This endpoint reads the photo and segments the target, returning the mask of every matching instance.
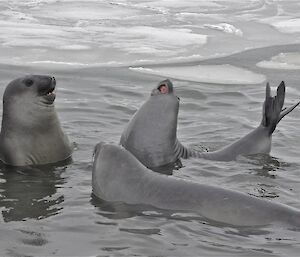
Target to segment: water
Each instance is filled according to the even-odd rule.
[[[146,99],[155,85],[168,75],[174,83],[177,94],[181,99],[178,129],[178,137],[184,145],[216,149],[238,139],[260,123],[265,80],[270,81],[273,90],[284,79],[287,87],[286,106],[300,100],[300,84],[299,64],[300,42],[299,5],[298,1],[197,1],[120,1],[1,1],[0,70],[1,96],[9,80],[29,73],[54,75],[57,80],[57,94],[56,107],[64,130],[76,145],[72,163],[49,167],[13,170],[0,166],[0,256],[255,256],[297,256],[300,248],[300,232],[279,226],[242,228],[229,226],[204,219],[195,213],[174,213],[143,206],[131,206],[121,203],[107,203],[91,196],[92,151],[95,144],[100,141],[117,143],[125,125],[133,114]],[[299,135],[300,113],[297,109],[282,120],[274,134],[271,157],[258,156],[227,163],[202,160],[183,160],[185,167],[175,172],[174,176],[236,190],[277,202],[300,208],[299,149],[300,142]]]

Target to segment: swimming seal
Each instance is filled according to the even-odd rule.
[[[56,82],[54,77],[38,75],[30,75],[16,79],[9,83],[5,90],[3,97],[3,111],[2,126],[0,136],[0,158],[3,163],[14,166],[39,165],[54,163],[68,159],[72,153],[72,148],[68,139],[62,130],[55,108],[54,103],[56,95],[54,91],[56,86]]]
[[[286,225],[293,228],[300,227],[300,211],[294,208],[281,204],[262,199],[235,191],[202,184],[170,176],[160,174],[144,167],[135,156],[121,146],[99,143],[95,148],[94,154],[93,173],[92,178],[93,194],[97,197],[107,201],[116,202],[124,202],[128,204],[139,204],[150,205],[158,208],[177,211],[191,211],[199,213],[202,216],[212,220],[237,226],[249,226],[266,225],[278,223]]]
[[[263,106],[263,117],[259,126],[248,134],[232,144],[220,150],[212,152],[202,152],[190,149],[182,145],[177,138],[177,125],[179,105],[179,98],[175,95],[172,82],[169,80],[164,80],[153,90],[150,97],[140,108],[131,119],[121,136],[120,144],[132,153],[141,162],[148,168],[153,169],[178,161],[181,158],[195,157],[221,161],[229,161],[234,160],[240,155],[246,155],[262,153],[269,153],[271,149],[272,134],[280,120],[294,109],[300,102],[295,104],[289,108],[282,109],[285,97],[285,85],[282,81],[277,90],[277,95],[273,97],[271,95],[270,84],[266,85],[266,97]]]

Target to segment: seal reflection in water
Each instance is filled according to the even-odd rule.
[[[0,206],[2,213],[2,217],[5,222],[28,220],[29,219],[40,220],[60,213],[63,207],[64,197],[63,193],[58,190],[66,182],[64,178],[61,174],[65,171],[67,162],[54,164],[31,167],[33,166],[17,167],[0,164],[0,192]]]
[[[68,139],[62,130],[55,108],[54,103],[56,97],[55,92],[56,82],[54,77],[35,75],[30,75],[11,81],[4,92],[3,101],[3,111],[2,126],[0,136],[0,158],[3,163],[14,166],[39,165],[54,163],[68,159],[72,153],[72,148]]]
[[[100,143],[95,146],[92,182],[94,195],[106,201],[117,202],[124,202],[128,204],[137,204],[150,205],[158,208],[177,211],[191,211],[199,213],[202,216],[215,221],[238,226],[258,226],[276,223],[284,224],[292,228],[300,228],[300,211],[288,206],[261,199],[231,190],[224,189],[208,185],[200,184],[190,181],[160,174],[148,169],[141,164],[135,156],[121,146]]]
[[[180,158],[187,158],[194,157],[222,161],[229,161],[234,160],[240,155],[258,154],[262,153],[266,154],[270,152],[271,148],[272,134],[281,119],[299,105],[299,102],[289,108],[283,109],[285,94],[285,85],[283,81],[277,88],[277,95],[272,98],[269,83],[266,87],[266,95],[263,107],[263,114],[262,120],[259,126],[243,137],[232,144],[214,152],[201,152],[186,147],[181,144],[177,138],[177,128],[179,104],[179,99],[175,94],[172,82],[168,79],[159,83],[157,87],[153,89],[150,97],[140,108],[131,119],[121,136],[120,144],[133,154],[135,157],[147,167],[153,170],[160,170],[159,167],[174,163],[180,162]]]

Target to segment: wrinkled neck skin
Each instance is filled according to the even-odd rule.
[[[177,124],[177,119],[179,107],[179,103],[177,97],[172,94],[168,95],[161,95],[151,96],[134,115],[121,137],[120,144],[133,154],[141,162],[148,168],[157,167],[175,162],[178,158],[174,156],[174,147],[176,142]]]
[[[271,145],[272,137],[269,132],[269,129],[263,126],[264,125],[260,125],[249,133],[240,139],[229,145],[219,150],[211,152],[199,152],[188,149],[186,151],[186,158],[191,157],[195,157],[208,159],[222,161],[229,161],[236,160],[237,157],[241,155],[262,154],[269,154],[271,149]]]
[[[190,181],[156,173],[146,168],[131,154],[123,148],[111,145],[106,145],[100,152],[96,153],[93,168],[93,177],[92,181],[94,194],[103,200],[117,202],[124,202],[128,204],[138,204],[151,205],[158,208],[177,211],[194,211],[209,219],[233,225],[242,226],[250,226],[267,225],[275,222],[288,224],[300,227],[300,211],[290,207],[264,200],[231,190],[224,189],[208,185],[200,184]]]
[[[11,102],[5,102],[3,109],[3,115],[1,132],[0,137],[0,159],[6,164],[14,166],[39,165],[53,163],[67,159],[71,156],[72,150],[68,138],[63,132],[53,104],[49,105],[44,103],[37,97],[34,99],[24,96],[11,99]]]

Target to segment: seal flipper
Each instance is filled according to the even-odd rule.
[[[269,83],[267,83],[266,88],[266,95],[263,107],[263,112],[262,125],[267,128],[270,135],[273,133],[279,121],[279,117],[284,103],[285,93],[285,85],[283,81],[282,81],[278,87],[277,90],[277,95],[273,97],[271,95],[271,89]]]
[[[266,94],[265,101],[263,107],[263,116],[261,124],[265,127],[268,128],[269,135],[271,135],[274,131],[277,125],[283,117],[289,113],[295,108],[299,105],[300,102],[299,102],[292,106],[288,108],[282,109],[283,107],[285,96],[285,84],[283,80],[278,87],[277,90],[277,95],[273,97],[271,95],[271,91],[269,83],[267,83],[266,88]]]
[[[235,142],[219,150],[211,152],[203,153],[187,149],[187,157],[195,157],[208,159],[222,161],[230,161],[236,159],[237,156],[241,155],[245,155],[263,153],[269,153],[271,149],[271,145],[272,135],[277,125],[282,118],[289,113],[300,104],[299,102],[288,108],[282,109],[284,103],[285,95],[285,86],[284,82],[281,82],[277,89],[277,94],[273,98],[271,95],[271,89],[269,83],[267,83],[266,88],[266,95],[265,100],[263,106],[263,116],[261,124],[255,129],[246,135]]]
[[[300,103],[300,101],[298,102],[292,106],[288,108],[287,107],[282,110],[279,117],[278,124],[279,122],[282,118],[288,114],[297,107]]]

